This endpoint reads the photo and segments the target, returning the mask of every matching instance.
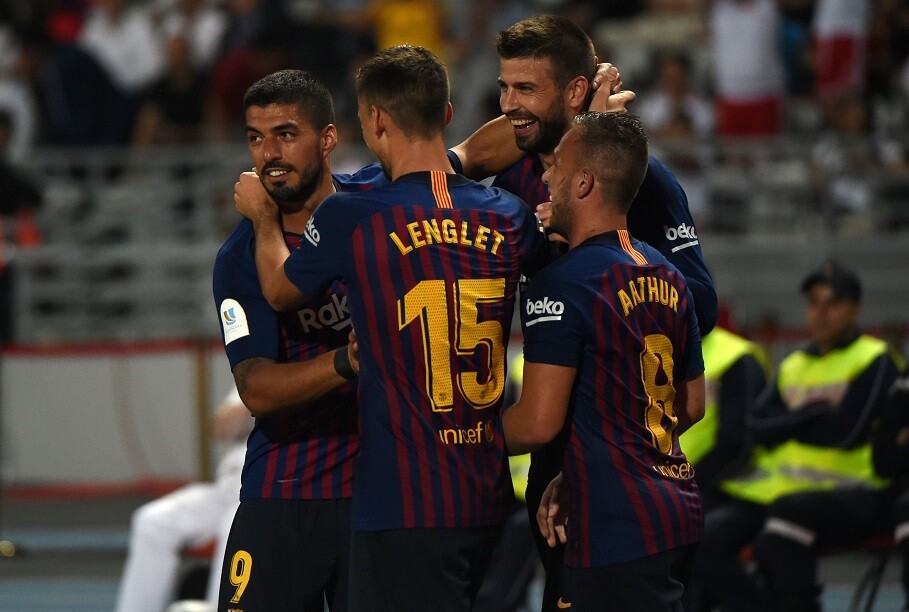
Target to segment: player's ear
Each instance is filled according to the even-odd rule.
[[[576,114],[582,112],[586,108],[588,92],[591,86],[589,81],[584,76],[577,76],[569,83],[566,89],[566,101],[569,108]]]
[[[374,134],[378,138],[387,130],[387,124],[390,119],[390,117],[385,110],[373,104],[370,108],[370,126]]]
[[[446,114],[445,121],[444,125],[447,127],[452,120],[453,116],[453,108],[451,103],[449,101],[446,108]]]
[[[574,186],[575,188],[575,194],[578,199],[581,199],[587,196],[592,191],[594,184],[594,178],[592,173],[588,170],[582,168],[576,173]]]
[[[337,127],[333,124],[329,124],[323,128],[320,138],[321,140],[322,155],[326,157],[331,153],[338,143]]]

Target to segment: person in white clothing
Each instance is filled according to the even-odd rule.
[[[829,102],[842,95],[859,93],[864,89],[867,63],[867,48],[872,9],[870,0],[817,0],[811,23],[814,51],[815,87],[818,98],[822,103]]]
[[[231,523],[239,502],[240,479],[246,451],[246,439],[252,428],[253,420],[235,388],[222,401],[214,416],[212,424],[212,439],[231,443],[219,462],[214,481],[189,484],[139,507],[132,516],[129,546],[115,609],[119,612],[161,612],[173,600],[183,550],[215,542],[211,568],[220,568]],[[206,597],[212,611],[216,608],[220,573],[217,569],[210,574]]]
[[[713,134],[713,111],[710,101],[692,86],[691,58],[683,52],[666,52],[659,58],[659,67],[660,77],[655,87],[643,96],[639,104],[638,113],[649,135],[656,138],[694,135],[702,139]],[[690,130],[678,131],[678,119],[683,119],[690,124]]]
[[[783,126],[785,87],[785,72],[782,51],[782,18],[775,0],[713,0],[710,12],[710,31],[713,53],[713,72],[717,111],[717,131],[720,136],[769,136],[779,133]]]

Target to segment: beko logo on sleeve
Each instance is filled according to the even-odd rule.
[[[312,216],[308,221],[305,228],[304,233],[304,238],[314,246],[318,246],[320,239],[320,234],[318,230],[314,225]]]
[[[528,327],[540,322],[551,321],[561,321],[564,310],[564,303],[560,301],[556,301],[550,300],[547,296],[540,300],[527,300],[525,304],[525,311],[528,317],[536,315],[541,315],[535,318],[527,320],[526,325]]]
[[[683,223],[676,227],[663,226],[664,234],[667,240],[673,242],[677,240],[688,240],[686,242],[671,249],[674,252],[699,244],[699,242],[695,227]]]
[[[250,335],[246,314],[242,307],[236,300],[228,298],[222,301],[219,310],[224,336],[224,341],[225,345],[229,344],[235,340]]]

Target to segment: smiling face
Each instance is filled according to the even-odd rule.
[[[571,118],[568,114],[564,91],[553,81],[551,59],[523,57],[500,60],[500,108],[513,125],[517,146],[527,153],[551,153],[567,129]]]
[[[256,170],[266,190],[285,212],[298,208],[310,198],[323,177],[328,151],[323,151],[321,133],[315,130],[310,122],[301,112],[297,105],[281,103],[262,106],[251,105],[246,111],[247,139],[248,148]]]

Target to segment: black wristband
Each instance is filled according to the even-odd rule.
[[[333,358],[333,365],[336,373],[346,380],[350,380],[356,377],[357,375],[350,362],[348,352],[348,346],[346,345],[335,351]]]

